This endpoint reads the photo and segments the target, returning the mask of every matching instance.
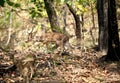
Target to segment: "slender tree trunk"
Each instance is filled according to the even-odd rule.
[[[84,13],[83,13],[79,16],[81,16],[81,20],[82,28],[84,27]]]
[[[65,4],[64,6],[64,13],[63,18],[64,22],[63,33],[66,33],[66,28],[67,24],[66,20],[67,14],[67,8]]]
[[[119,60],[120,62],[120,49],[119,40],[118,27],[116,15],[116,5],[115,0],[108,0],[108,35],[109,33],[108,42],[108,50],[106,58],[106,60]]]
[[[92,30],[95,29],[95,23],[94,14],[93,10],[92,3],[90,3],[91,13],[92,19],[92,23],[93,25],[91,29],[90,30],[90,34],[92,38],[93,44],[95,47],[95,39],[93,35]]]
[[[97,0],[97,6],[98,18],[99,30],[99,34],[98,45],[100,52],[101,50],[103,54],[106,55],[107,54],[108,46],[108,9],[107,11],[108,7],[108,3],[107,5],[108,1],[106,0]]]
[[[52,31],[55,32],[59,32],[60,29],[59,24],[57,17],[57,16],[54,6],[54,0],[44,0],[45,6],[48,16],[50,22],[51,28]]]
[[[8,38],[6,44],[7,49],[9,47],[10,49],[10,45],[9,44],[11,39],[12,29],[12,8],[10,11],[9,23],[8,34]]]
[[[76,26],[75,32],[77,41],[78,48],[80,46],[81,42],[81,34],[80,21],[79,15],[77,15],[75,10],[68,4],[67,5],[70,11],[73,15],[75,20]]]

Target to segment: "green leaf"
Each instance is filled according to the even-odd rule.
[[[30,0],[30,2],[36,2],[36,0]]]
[[[20,7],[20,4],[18,3],[11,2],[10,0],[6,0],[6,2],[9,6],[16,7]]]

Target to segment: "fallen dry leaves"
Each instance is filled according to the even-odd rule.
[[[119,67],[120,63],[118,62],[107,62],[100,60],[101,54],[100,52],[97,52],[91,49],[90,49],[85,52],[78,51],[78,49],[74,49],[74,54],[70,55],[65,55],[51,54],[46,54],[39,52],[32,51],[22,52],[16,52],[13,57],[17,57],[17,60],[21,60],[21,64],[18,66],[23,65],[27,67],[22,67],[24,72],[24,68],[27,68],[27,72],[32,72],[32,76],[30,73],[25,73],[28,75],[26,80],[27,80],[31,83],[120,83],[120,71]],[[25,76],[21,75],[20,71],[18,67],[17,68],[16,70],[11,70],[11,72],[7,72],[8,73],[2,72],[1,71],[1,69],[5,69],[1,67],[0,69],[0,73],[5,73],[1,76],[0,81],[0,83],[4,82],[9,83],[23,83],[24,79],[25,81]],[[1,57],[0,65],[4,63],[9,65],[7,66],[14,65],[14,61],[13,63],[10,57],[9,57],[10,55],[4,52],[0,51],[0,59]],[[30,57],[26,59],[25,57],[29,57],[27,56],[30,55]],[[34,62],[34,63],[30,65],[31,61]],[[29,64],[27,66],[25,64]],[[9,69],[7,70],[9,71]],[[24,62],[25,60],[25,63]]]

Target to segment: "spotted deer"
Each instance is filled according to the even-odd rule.
[[[65,34],[52,32],[48,32],[46,33],[41,36],[36,37],[35,41],[40,42],[44,42],[42,43],[48,45],[50,43],[54,43],[56,48],[56,50],[59,46],[62,52],[63,52],[67,50],[71,50],[72,47],[70,46],[69,41],[69,36]]]

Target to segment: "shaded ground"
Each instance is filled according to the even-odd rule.
[[[85,51],[87,52],[82,52],[78,49],[75,49],[74,52],[75,53],[71,55],[67,54],[63,55],[53,54],[43,54],[39,52],[30,51],[24,52],[15,52],[14,54],[10,55],[12,53],[7,53],[0,51],[0,55],[1,59],[0,63],[2,66],[4,62],[4,65],[8,65],[8,67],[5,67],[1,66],[0,71],[1,76],[0,81],[1,79],[0,83],[27,83],[25,80],[26,76],[28,76],[28,79],[26,79],[27,81],[30,77],[31,74],[32,76],[30,82],[31,83],[120,83],[120,63],[118,62],[106,62],[99,59],[101,57],[101,53],[97,52],[92,49]],[[13,56],[17,57],[17,59],[18,61],[13,64],[12,59],[11,60],[9,56]],[[32,57],[23,59],[23,55],[24,57],[26,56],[28,57],[29,55],[34,57]],[[17,68],[18,69],[14,69],[16,68],[10,65],[15,65]],[[9,72],[4,72],[3,70],[7,70]],[[35,71],[33,73],[29,73],[33,71],[31,70]],[[30,72],[26,73],[28,69],[28,71]],[[22,71],[24,73],[19,73]],[[9,65],[10,66],[12,67],[10,69]],[[21,69],[20,66],[22,67]],[[20,65],[24,65],[22,66]],[[19,60],[18,58],[19,57]],[[21,64],[18,64],[19,63]],[[31,64],[28,64],[29,63]]]

